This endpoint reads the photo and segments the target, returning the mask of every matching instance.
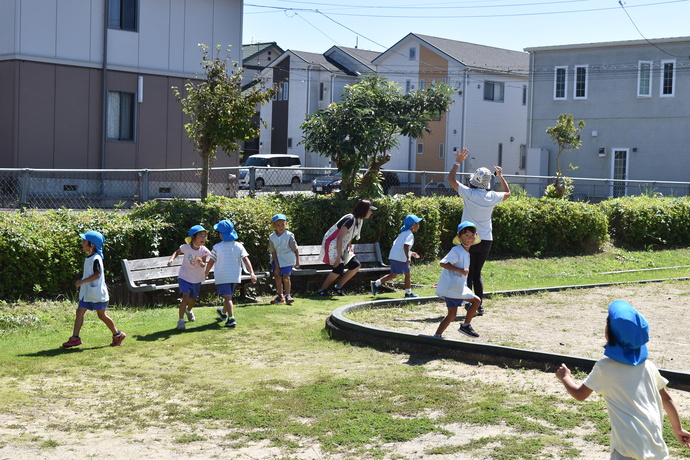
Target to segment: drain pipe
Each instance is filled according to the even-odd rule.
[[[105,154],[107,134],[107,103],[108,99],[107,82],[107,64],[108,32],[108,4],[109,0],[104,0],[103,41],[103,52],[102,75],[102,133],[100,159],[100,168],[105,170]],[[99,191],[99,195],[102,196],[104,187],[104,179],[101,172],[100,178]]]

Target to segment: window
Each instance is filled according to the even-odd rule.
[[[439,159],[444,159],[445,157],[445,143],[441,142],[440,144],[439,142]]]
[[[556,67],[554,74],[554,99],[566,99],[567,77],[567,67]]]
[[[319,101],[323,101],[324,99],[325,84],[322,82],[320,82],[319,85]]]
[[[417,142],[417,154],[419,155],[423,155],[424,153],[424,143],[419,142],[418,144]]]
[[[292,138],[288,138],[287,141],[287,148],[292,148],[293,140]]]
[[[410,48],[409,49],[409,60],[415,60],[416,58],[416,48],[412,47]]]
[[[129,31],[137,31],[138,0],[108,0],[108,27],[112,29],[117,29]]]
[[[675,65],[675,60],[662,60],[661,63],[662,74],[661,79],[661,97],[667,97],[674,96]]]
[[[524,170],[526,167],[527,153],[527,149],[525,144],[521,144],[520,147],[520,151],[519,168]]]
[[[651,97],[652,71],[652,61],[638,61],[638,97]]]
[[[420,79],[419,86],[419,90],[423,90],[425,87],[425,81],[424,79]]]
[[[503,145],[504,144],[500,143],[498,145],[498,165],[501,166],[502,166],[503,154]]]
[[[134,141],[134,126],[135,94],[131,93],[114,91],[108,91],[107,124],[107,139],[113,141]]]
[[[587,66],[576,66],[575,69],[574,99],[587,99]]]
[[[406,87],[405,92],[408,93],[410,92],[411,88],[411,80],[406,80]]]
[[[503,102],[504,98],[504,83],[499,82],[495,82],[486,81],[484,84],[484,100],[500,102]]]
[[[527,101],[527,86],[525,85],[523,85],[522,90],[522,105],[526,105]]]
[[[280,101],[286,101],[288,100],[289,90],[289,84],[288,80],[283,82],[279,83],[277,92],[274,99]]]

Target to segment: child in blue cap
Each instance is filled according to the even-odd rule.
[[[252,282],[256,282],[257,278],[254,272],[246,250],[238,240],[238,235],[234,228],[234,224],[228,220],[222,220],[213,227],[220,234],[222,241],[214,245],[211,253],[211,257],[206,267],[206,277],[215,264],[214,276],[218,294],[224,298],[224,307],[216,309],[220,319],[225,322],[225,327],[235,327],[237,323],[234,317],[234,306],[232,300],[236,287],[241,282],[242,270],[242,264],[244,263],[251,277]]]
[[[413,293],[411,287],[411,275],[410,270],[411,258],[419,258],[419,255],[411,250],[414,243],[414,232],[418,231],[422,218],[410,213],[404,218],[403,225],[400,229],[400,233],[394,241],[389,254],[389,261],[391,269],[389,274],[381,278],[371,282],[371,291],[373,295],[376,295],[380,286],[384,283],[397,277],[398,274],[404,274],[405,298],[414,298],[419,296]]]
[[[99,319],[104,322],[111,331],[113,335],[110,346],[119,346],[127,335],[123,332],[117,329],[114,322],[106,313],[109,297],[104,275],[103,254],[102,249],[104,241],[103,235],[96,231],[89,231],[79,235],[82,240],[82,248],[88,255],[84,262],[82,279],[78,280],[75,284],[79,289],[79,301],[72,336],[61,346],[68,348],[77,346],[83,343],[79,335],[84,320],[84,316],[87,310],[96,311]]]
[[[459,327],[459,332],[472,337],[479,337],[478,333],[472,328],[471,321],[481,304],[481,300],[467,285],[467,276],[469,271],[470,257],[469,251],[471,246],[479,242],[476,227],[472,222],[464,221],[457,226],[457,234],[453,241],[455,245],[444,258],[440,261],[440,265],[443,269],[436,290],[436,295],[444,299],[448,311],[446,316],[439,325],[434,337],[441,338],[444,331],[456,318],[458,308],[465,302],[469,302],[470,306],[466,314],[464,323]]]
[[[206,279],[205,268],[211,253],[205,246],[208,232],[202,225],[194,225],[188,230],[188,235],[185,239],[185,244],[181,245],[171,256],[167,264],[168,266],[172,266],[174,259],[180,255],[184,255],[178,274],[178,283],[180,294],[182,298],[179,308],[179,316],[177,324],[177,329],[184,330],[186,327],[184,317],[186,313],[187,320],[191,322],[195,321],[195,316],[192,310],[196,302],[200,292],[202,283]]]
[[[294,267],[299,269],[299,251],[293,232],[286,230],[287,222],[287,217],[283,214],[277,214],[272,217],[272,224],[274,231],[269,237],[270,266],[275,278],[277,292],[277,296],[270,304],[281,304],[283,303],[292,304],[294,300],[291,295],[291,274]]]
[[[649,325],[645,318],[628,303],[622,300],[616,300],[609,305],[605,335],[607,342],[604,352],[605,357],[599,360],[582,384],[576,385],[567,366],[562,363],[555,376],[563,383],[569,394],[579,401],[584,401],[594,391],[602,395],[607,405],[611,424],[611,459],[669,459],[669,452],[662,435],[664,410],[667,414],[675,437],[680,443],[690,447],[690,433],[682,428],[678,411],[666,388],[669,381],[662,377],[655,365],[647,359],[648,355]]]

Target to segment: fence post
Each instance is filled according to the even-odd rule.
[[[421,196],[426,196],[427,193],[426,188],[427,184],[426,179],[426,171],[422,171],[424,172],[421,172]]]
[[[253,167],[249,167],[249,189],[251,195],[255,190],[255,179],[256,175],[255,171],[255,167],[251,166]]]
[[[28,197],[30,186],[30,169],[23,169],[22,171],[20,188],[19,205],[20,210],[24,208],[28,207]]]
[[[149,201],[150,197],[149,184],[150,175],[150,171],[147,169],[143,169],[141,175],[142,173],[142,191],[141,189],[142,196],[141,198],[143,203]]]

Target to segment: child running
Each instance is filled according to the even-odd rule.
[[[648,351],[646,344],[649,340],[649,325],[645,318],[628,303],[622,300],[616,300],[609,305],[605,333],[607,343],[604,350],[605,357],[596,362],[593,369],[581,385],[575,383],[567,366],[562,363],[555,376],[563,383],[568,393],[579,401],[585,401],[594,390],[603,397],[608,409],[611,426],[610,442],[611,446],[611,459],[669,459],[669,452],[663,437],[663,411],[667,413],[676,441],[690,448],[690,433],[682,428],[677,408],[666,388],[668,380],[662,377],[655,365],[647,359]]]
[[[440,265],[443,269],[436,290],[436,294],[445,299],[448,312],[446,316],[439,325],[434,337],[441,338],[444,331],[456,317],[458,308],[465,302],[469,302],[470,306],[466,314],[464,323],[460,327],[458,331],[472,337],[480,337],[470,324],[480,305],[481,301],[466,285],[470,257],[468,248],[477,243],[476,227],[472,222],[464,221],[457,228],[457,235],[453,241],[456,246],[440,261]]]
[[[87,310],[96,311],[99,319],[105,323],[112,333],[112,341],[110,346],[119,346],[126,337],[125,333],[117,329],[114,322],[106,313],[109,296],[104,274],[103,254],[102,249],[104,241],[103,235],[96,231],[89,231],[79,235],[82,240],[82,248],[88,255],[85,260],[83,268],[83,275],[81,280],[76,281],[75,285],[79,288],[79,301],[72,336],[61,346],[68,348],[77,346],[83,343],[79,335],[84,320],[84,316]]]
[[[186,327],[184,318],[185,313],[189,322],[195,322],[195,316],[192,310],[196,302],[200,292],[202,283],[205,279],[205,268],[211,253],[205,246],[208,232],[200,225],[195,225],[188,230],[188,235],[185,239],[185,244],[181,245],[177,251],[171,255],[167,265],[172,266],[174,259],[180,255],[184,255],[178,276],[178,283],[180,292],[182,299],[179,308],[179,318],[177,324],[177,329],[184,330]]]
[[[237,323],[234,317],[234,308],[232,300],[236,287],[241,282],[242,268],[242,263],[244,263],[251,277],[253,284],[257,279],[245,248],[238,240],[238,235],[234,228],[234,224],[228,220],[222,220],[213,227],[219,233],[222,241],[214,245],[211,253],[211,257],[206,267],[206,277],[215,264],[214,276],[218,294],[224,298],[224,306],[216,309],[221,320],[225,321],[225,327],[235,327]]]
[[[405,292],[405,298],[414,298],[419,296],[413,293],[411,287],[411,279],[410,266],[412,257],[419,258],[419,254],[410,251],[414,243],[414,233],[419,229],[422,218],[412,214],[404,218],[403,225],[400,229],[400,233],[394,241],[389,254],[389,260],[391,268],[391,273],[381,278],[371,282],[371,291],[373,295],[376,295],[379,287],[384,283],[397,277],[398,274],[404,274]]]
[[[272,219],[272,225],[275,231],[269,237],[270,266],[275,278],[277,292],[277,296],[270,304],[281,304],[283,303],[292,304],[294,300],[291,295],[291,274],[294,267],[299,269],[299,251],[293,232],[286,230],[287,222],[287,217],[283,214],[276,214]]]

